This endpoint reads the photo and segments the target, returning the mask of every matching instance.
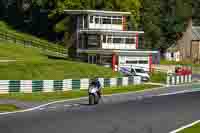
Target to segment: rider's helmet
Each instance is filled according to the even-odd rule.
[[[98,77],[96,77],[95,76],[94,81],[98,82],[96,81],[99,81]]]

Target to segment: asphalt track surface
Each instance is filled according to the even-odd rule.
[[[52,107],[42,109],[29,112],[15,114],[5,115],[0,116],[0,133],[167,133],[184,125],[186,125],[196,120],[200,119],[200,92],[191,92],[193,93],[180,94],[165,96],[158,97],[158,96],[141,99],[131,100],[119,102],[102,103],[96,106],[89,106],[86,104],[74,104],[72,105],[63,103]]]

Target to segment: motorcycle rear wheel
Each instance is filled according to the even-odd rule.
[[[98,95],[94,97],[96,98],[95,99],[94,104],[98,104],[99,102],[100,97]]]
[[[95,103],[95,96],[91,94],[89,96],[89,105],[94,105]]]

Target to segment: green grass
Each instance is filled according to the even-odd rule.
[[[4,33],[8,33],[11,37],[15,37],[17,39],[29,40],[30,42],[30,40],[34,42],[38,42],[38,41],[42,43],[38,43],[42,46],[41,47],[47,48],[46,49],[54,51],[58,51],[58,50],[63,52],[66,51],[64,47],[58,44],[52,43],[47,41],[47,40],[39,38],[29,34],[25,33],[19,32],[14,29],[5,22],[4,21],[0,21],[0,32]]]
[[[0,104],[0,112],[7,112],[16,111],[20,109],[14,105],[10,104]]]
[[[150,74],[150,80],[151,82],[162,83],[166,83],[167,74],[163,72],[154,72]]]
[[[199,133],[200,131],[200,123],[198,124],[197,124],[191,127],[177,133]]]
[[[161,60],[160,64],[163,65],[180,65],[192,67],[192,72],[195,74],[200,74],[200,64],[195,64],[190,61],[185,61],[177,62],[173,61]]]
[[[5,41],[0,41],[0,60],[8,59],[12,60],[25,61],[35,61],[46,60],[47,58],[47,56],[43,55],[38,49],[34,48],[26,48],[26,47]]]
[[[190,61],[187,60],[183,61],[175,62],[177,61],[173,61],[163,60],[163,58],[160,62],[161,65],[183,65],[190,66],[199,67],[200,65],[200,64],[195,64]]]
[[[71,79],[87,78],[98,77],[116,77],[121,75],[117,73],[113,73],[111,69],[89,64],[69,61],[67,61],[47,60],[49,61],[39,62],[20,62],[4,63],[0,63],[0,80],[23,80],[27,79],[32,80],[52,80],[60,80],[68,78]]]
[[[37,102],[48,101],[52,101],[66,99],[77,98],[87,96],[87,90],[72,90],[74,91],[60,92],[42,93],[34,93],[30,94],[18,93],[4,94],[0,95],[0,99],[13,99],[23,101],[33,101]],[[105,88],[103,89],[103,93],[104,95],[107,94],[121,93],[130,92],[145,90],[147,90],[153,88],[158,87],[160,86],[150,85],[134,85],[136,86],[119,87]]]
[[[118,73],[113,73],[111,69],[95,65],[84,63],[69,60],[65,59],[56,59],[48,58],[48,56],[41,53],[38,49],[34,48],[24,48],[24,46],[18,45],[13,44],[5,41],[0,41],[0,60],[16,60],[16,62],[0,63],[0,80],[32,80],[36,79],[37,80],[42,80],[46,79],[46,80],[50,79],[55,80],[60,80],[68,78],[72,78],[75,79],[79,78],[96,77],[94,76],[101,77],[113,77],[120,76],[120,74]]]

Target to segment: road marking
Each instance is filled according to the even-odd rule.
[[[64,105],[64,107],[72,107],[72,105],[66,104],[68,105]]]
[[[166,93],[157,95],[155,96],[166,96],[179,94],[183,94],[189,92],[193,92],[190,90],[182,90],[184,91],[179,91],[170,93]]]
[[[58,107],[55,106],[51,106],[53,107],[49,107],[49,109],[56,109]]]
[[[56,101],[52,102],[38,106],[31,108],[23,110],[12,112],[8,112],[0,113],[0,115],[5,115],[12,114],[21,113],[33,111],[39,109],[43,107],[47,107],[46,106],[58,103],[68,102],[73,101],[80,100],[84,100],[88,98],[89,97],[83,97],[81,98],[71,99]]]
[[[172,131],[169,133],[177,133],[185,129],[193,126],[199,123],[200,123],[200,120],[198,120],[190,124],[183,126],[182,127]]]
[[[135,99],[139,100],[143,100],[144,97],[142,96],[137,96],[137,98]]]
[[[44,110],[46,108],[39,108],[39,110]]]
[[[74,106],[80,106],[80,104],[71,104]]]

